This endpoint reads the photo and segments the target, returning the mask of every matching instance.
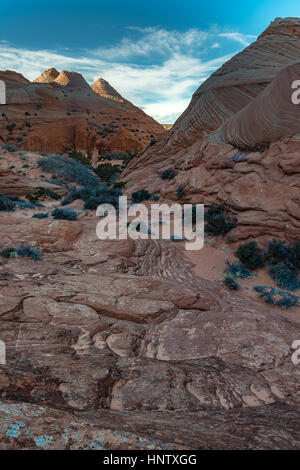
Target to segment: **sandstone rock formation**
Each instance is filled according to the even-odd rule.
[[[277,236],[290,239],[299,239],[300,232],[298,188],[300,127],[299,122],[299,106],[292,103],[292,83],[300,77],[299,49],[300,45],[300,20],[296,18],[275,20],[255,42],[225,64],[206,81],[195,93],[189,106],[169,132],[165,134],[128,167],[124,180],[128,185],[128,193],[143,188],[160,193],[164,199],[176,200],[176,188],[180,185],[184,187],[184,197],[181,202],[204,203],[208,205],[214,203],[223,203],[238,219],[237,228],[230,233],[231,240],[245,239],[251,236]],[[167,167],[174,167],[177,174],[176,178],[162,184],[160,175]]]
[[[52,67],[43,72],[42,73],[38,78],[33,81],[36,83],[50,83],[54,82],[59,75],[60,75],[58,71],[54,68]]]
[[[175,449],[247,449],[297,448],[299,444],[299,383],[291,357],[291,344],[300,334],[300,325],[285,319],[278,312],[228,293],[219,283],[207,281],[194,275],[176,247],[165,241],[99,241],[95,234],[95,220],[87,219],[77,228],[78,222],[57,221],[61,226],[55,228],[50,221],[30,221],[25,217],[18,233],[12,215],[0,214],[4,228],[2,242],[7,246],[18,239],[23,242],[34,239],[38,247],[43,248],[43,262],[19,259],[1,260],[0,271],[1,295],[0,299],[1,337],[7,347],[7,364],[0,366],[1,422],[1,449],[29,448],[62,449],[130,449],[134,448]]]
[[[91,87],[95,93],[105,97],[120,100],[124,100],[122,96],[105,80],[103,78],[99,78],[96,82],[93,83]]]
[[[64,71],[60,73],[53,67],[44,72],[32,83],[27,80],[20,74],[10,71],[0,72],[0,80],[5,81],[7,90],[7,104],[1,106],[2,110],[0,117],[0,135],[3,141],[14,144],[23,149],[51,153],[75,150],[81,151],[91,157],[111,153],[140,150],[144,148],[155,136],[164,132],[164,128],[141,110],[123,98],[105,80],[99,79],[91,88],[80,73]]]
[[[0,340],[6,344],[6,364],[0,364],[0,449],[158,449],[169,450],[192,449],[299,449],[300,388],[299,366],[292,362],[293,342],[300,339],[300,307],[292,314],[254,297],[250,287],[236,293],[227,289],[220,281],[226,257],[232,259],[237,240],[278,235],[282,238],[299,239],[300,222],[299,177],[300,148],[299,107],[286,103],[286,87],[299,71],[296,54],[300,38],[300,19],[275,20],[256,42],[214,74],[196,93],[188,109],[171,130],[164,134],[127,168],[124,179],[129,194],[139,188],[162,194],[161,200],[175,201],[178,184],[184,186],[183,202],[223,203],[238,217],[238,225],[223,240],[209,239],[203,249],[188,256],[181,244],[165,240],[98,240],[95,229],[98,219],[93,212],[82,210],[82,200],[71,203],[80,211],[77,221],[31,218],[40,208],[0,212],[1,238],[0,249],[30,243],[43,252],[43,260],[0,257]],[[28,168],[26,176],[10,173],[11,162],[20,165],[18,152],[2,151],[1,166],[8,166],[0,175],[0,193],[11,194],[11,184],[21,196],[28,188],[37,185],[41,176],[35,164]],[[57,93],[68,93],[68,86],[29,83],[11,90],[15,102],[25,100],[24,90],[55,104]],[[96,95],[98,99],[119,111],[127,103]],[[209,279],[208,272],[220,255],[222,249],[221,271]],[[174,167],[177,176],[169,181],[160,179],[161,171]],[[53,127],[53,139],[65,139],[65,133]],[[25,151],[21,156],[34,163],[39,156]],[[58,202],[43,201],[49,213]],[[10,72],[11,79],[18,83],[19,77]],[[87,99],[86,90],[76,94]],[[55,186],[63,194],[66,188]],[[52,79],[50,71],[44,79]],[[273,97],[277,89],[278,101]]]

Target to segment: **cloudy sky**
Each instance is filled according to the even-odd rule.
[[[162,123],[172,123],[187,107],[192,94],[207,77],[233,55],[254,41],[276,16],[300,16],[300,0],[252,0],[248,3],[237,0],[218,1],[186,0],[111,0],[106,2],[90,0],[82,1],[15,0],[10,2],[1,3],[0,28],[0,70],[15,70],[32,80],[49,67],[81,72],[90,84],[100,77],[105,78],[125,97]]]

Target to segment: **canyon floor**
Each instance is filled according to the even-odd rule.
[[[226,259],[234,260],[236,245],[225,238],[208,236],[203,251],[187,252],[183,244],[165,240],[99,240],[96,235],[97,218],[94,211],[82,211],[82,201],[75,201],[70,205],[81,211],[75,221],[31,218],[35,213],[59,207],[60,202],[45,198],[42,208],[1,211],[1,248],[31,243],[42,251],[42,261],[25,258],[0,258],[0,290],[1,338],[7,346],[7,364],[0,366],[1,420],[0,449],[294,449],[299,447],[299,371],[291,360],[293,340],[300,338],[299,309],[291,313],[260,301],[252,286],[264,282],[267,275],[263,269],[254,280],[242,281],[242,289],[237,293],[229,291],[221,282]],[[22,198],[33,188],[41,184],[41,171],[36,164],[40,154],[2,149],[0,193],[9,190]],[[56,191],[65,194],[65,188],[56,186]]]

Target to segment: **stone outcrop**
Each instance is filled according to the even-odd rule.
[[[164,199],[177,200],[176,191],[177,186],[184,186],[184,196],[181,202],[225,204],[228,211],[235,215],[239,225],[228,236],[232,241],[261,236],[275,236],[292,240],[299,239],[299,210],[298,189],[300,124],[299,119],[299,105],[293,103],[292,94],[296,91],[291,86],[300,76],[299,50],[300,46],[300,20],[296,18],[276,19],[255,42],[230,60],[217,71],[196,91],[188,108],[169,131],[160,138],[137,159],[130,164],[123,179],[128,183],[128,193],[145,188],[152,192],[159,192]],[[162,184],[161,173],[168,167],[174,167],[176,178]]]
[[[51,153],[60,152],[67,153],[73,150],[81,151],[90,157],[111,153],[120,153],[130,150],[134,152],[142,149],[149,144],[154,137],[164,132],[164,128],[140,109],[121,97],[105,80],[99,79],[91,88],[81,74],[73,72],[63,71],[59,73],[54,67],[43,72],[32,84],[20,74],[10,71],[0,72],[0,80],[5,80],[7,92],[7,104],[3,106],[3,112],[0,118],[0,135],[5,142],[16,145],[22,149]]]
[[[100,78],[92,84],[91,87],[95,93],[99,94],[101,96],[105,97],[124,101],[124,99],[107,81],[102,78]]]

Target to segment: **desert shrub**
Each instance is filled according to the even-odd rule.
[[[151,195],[148,190],[143,190],[140,190],[133,193],[132,194],[131,202],[135,204],[138,203],[140,203],[151,198]]]
[[[119,165],[113,165],[110,163],[106,163],[98,165],[98,167],[94,169],[94,171],[101,180],[109,184],[113,182],[120,174],[121,170]]]
[[[177,194],[178,199],[182,199],[185,193],[184,191],[184,187],[181,185],[177,187],[176,192],[176,196]]]
[[[52,199],[57,200],[61,199],[61,196],[60,196],[53,191],[50,190],[43,187],[37,187],[32,192],[27,194],[26,197],[30,202],[35,202],[42,198],[48,197]]]
[[[150,200],[154,201],[158,201],[160,198],[160,196],[156,194],[155,194],[151,196],[150,199]]]
[[[61,204],[65,205],[69,204],[75,200],[80,199],[85,202],[84,209],[90,210],[94,210],[101,204],[107,203],[111,204],[116,208],[118,208],[119,197],[122,193],[120,189],[116,189],[105,186],[99,186],[95,188],[87,188],[75,189],[71,190],[69,194],[62,200]]]
[[[256,286],[255,289],[259,294],[259,297],[263,299],[266,303],[276,305],[286,309],[289,309],[296,306],[299,306],[299,296],[297,296],[288,292],[277,289],[270,286]]]
[[[247,243],[239,245],[235,255],[247,269],[252,270],[264,266],[264,261],[265,263],[264,257],[262,251],[259,247],[255,241],[252,241]]]
[[[285,242],[283,242],[280,240],[273,239],[273,240],[269,242],[265,256],[266,261],[271,265],[277,264],[280,263],[289,263],[290,253],[290,251],[288,247]]]
[[[10,152],[15,152],[19,150],[19,148],[18,147],[14,145],[9,143],[5,143],[5,145],[4,143],[2,147],[5,151],[6,150]]]
[[[14,123],[10,124],[9,123],[6,127],[7,130],[11,133],[13,131],[16,126],[16,124]]]
[[[11,247],[7,248],[6,248],[0,251],[0,256],[7,258],[17,258],[17,252],[15,248]]]
[[[123,188],[125,185],[125,183],[121,181],[120,182],[116,182],[113,184],[113,188],[116,189],[123,189]]]
[[[46,212],[40,212],[42,213],[37,213],[32,216],[32,218],[42,219],[47,218],[48,218],[49,214]]]
[[[132,159],[136,157],[138,153],[138,149],[136,149],[135,152],[128,150],[123,154],[122,159],[123,160],[122,169],[125,169],[127,166],[132,160]]]
[[[226,263],[227,267],[225,269],[225,273],[234,278],[251,279],[254,277],[254,274],[247,269],[243,266],[237,263],[232,263],[227,260]]]
[[[10,247],[4,249],[4,250],[0,251],[0,255],[7,258],[29,257],[30,258],[39,262],[42,258],[41,252],[35,248],[31,245],[20,245],[18,248]]]
[[[227,220],[227,215],[226,217],[224,206],[219,204],[218,206],[212,205],[207,210],[205,214],[205,222],[206,220],[205,229],[206,232],[217,236],[218,235],[226,234],[231,230],[236,227],[237,223],[235,219]]]
[[[41,252],[35,248],[31,245],[20,245],[16,251],[18,256],[23,257],[28,257],[30,258],[38,261],[42,259]]]
[[[300,282],[297,277],[298,271],[296,268],[288,266],[285,263],[281,262],[270,266],[269,273],[270,275],[275,281],[278,286],[289,290],[294,291],[300,288]]]
[[[42,158],[38,160],[38,166],[45,172],[52,173],[52,181],[56,181],[59,184],[63,184],[72,182],[84,186],[93,186],[101,184],[96,176],[89,168],[78,161],[71,158],[60,155],[51,155],[48,157]]]
[[[230,276],[226,276],[223,281],[224,285],[230,289],[231,290],[239,290],[240,286],[239,285],[235,280],[234,278]]]
[[[0,195],[0,211],[14,211],[16,206],[16,203],[10,198],[3,195]]]
[[[73,150],[69,155],[69,157],[79,162],[84,165],[91,166],[89,160],[80,152]]]
[[[269,274],[274,279],[278,286],[293,291],[300,288],[300,281],[297,276],[299,271],[300,261],[300,243],[296,241],[293,245],[289,246],[283,241],[274,239],[269,242],[265,256],[265,258],[269,265]]]
[[[172,167],[167,169],[161,174],[161,179],[166,180],[170,180],[174,178],[175,178],[176,174],[173,168]]]
[[[55,218],[53,219],[62,219],[69,220],[71,221],[76,220],[78,213],[77,211],[71,208],[56,208],[52,211],[51,215]]]

